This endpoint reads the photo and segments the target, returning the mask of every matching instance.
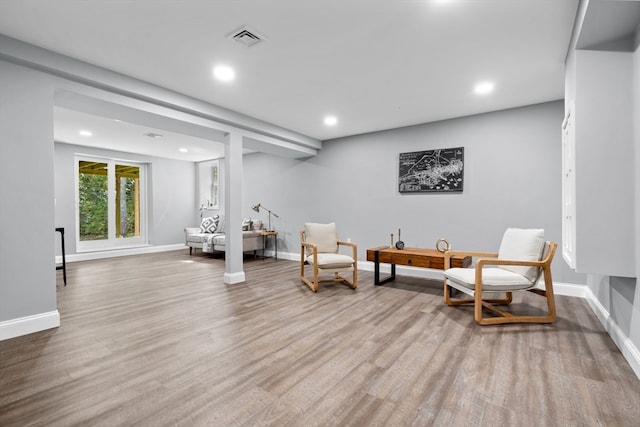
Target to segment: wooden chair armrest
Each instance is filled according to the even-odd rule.
[[[317,245],[315,244],[310,243],[302,241],[301,244],[301,263],[305,263],[307,261],[304,261],[308,258],[308,254],[309,253],[304,250],[307,249],[311,250],[313,259],[313,264],[317,266],[317,260],[318,254]]]
[[[312,243],[305,242],[301,242],[301,246],[304,248],[306,248],[312,250],[313,252],[317,252],[317,245]]]
[[[340,245],[355,247],[357,248],[357,244],[353,242],[342,241],[338,241],[337,244]]]
[[[352,248],[353,252],[353,254],[352,258],[355,260],[357,260],[357,244],[353,242],[343,241],[339,241],[337,242],[338,246],[348,246]]]
[[[468,251],[463,251],[449,250],[445,252],[444,258],[444,269],[449,269],[451,264],[450,261],[453,256],[465,257],[469,256],[473,257],[494,258],[497,258],[498,253],[490,252]]]
[[[492,259],[482,258],[484,259],[479,259],[476,263],[477,268],[481,268],[488,265],[503,265],[522,266],[541,267],[546,263],[543,261],[530,261],[516,260],[496,259]]]

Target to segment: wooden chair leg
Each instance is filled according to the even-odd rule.
[[[305,265],[306,265],[304,260],[302,260],[300,266],[300,277],[301,281],[307,285],[310,289],[313,292],[317,292],[318,288],[317,272],[315,268],[314,269],[314,280],[313,282],[306,277],[305,270]]]
[[[354,267],[353,273],[353,277],[352,288],[355,289],[357,288],[358,275],[357,272],[357,266],[356,264]],[[357,260],[356,263],[357,264]]]

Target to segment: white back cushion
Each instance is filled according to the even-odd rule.
[[[305,242],[311,243],[317,245],[319,253],[337,253],[338,249],[337,243],[338,239],[335,223],[324,224],[314,223],[305,223],[304,227],[305,233]]]
[[[539,261],[542,256],[544,248],[544,229],[528,229],[510,228],[505,231],[499,250],[498,258],[503,259],[525,261]],[[504,269],[522,275],[532,282],[536,280],[538,276],[538,267],[514,266],[500,266]]]

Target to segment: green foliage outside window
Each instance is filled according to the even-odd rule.
[[[116,229],[114,233],[116,238],[136,237],[140,235],[139,183],[140,173],[140,166],[116,164],[110,173],[107,163],[91,161],[79,161],[79,215],[80,241],[109,240],[109,205],[108,174],[115,172],[115,211],[110,212],[115,218]]]
[[[108,199],[107,176],[94,174],[79,173],[79,216],[80,240],[99,240],[108,238]]]
[[[132,237],[136,236],[135,227],[136,216],[135,215],[135,199],[137,196],[135,189],[135,179],[129,178],[120,178],[121,184],[120,216],[120,230],[119,237]]]

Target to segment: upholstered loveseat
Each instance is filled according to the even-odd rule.
[[[202,218],[200,227],[188,227],[184,229],[185,235],[185,243],[189,248],[190,256],[194,248],[199,249],[206,253],[225,252],[225,220],[224,215],[217,215],[213,217]],[[263,245],[264,240],[262,235],[263,225],[261,220],[244,219],[243,222],[243,252],[256,251],[265,249]]]

